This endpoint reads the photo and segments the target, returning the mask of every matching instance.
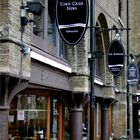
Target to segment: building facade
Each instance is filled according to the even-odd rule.
[[[62,39],[58,33],[55,21],[55,0],[33,0],[34,4],[37,2],[41,2],[42,10],[38,13],[28,10],[30,1],[22,0],[1,0],[0,3],[0,88],[0,140],[17,139],[15,138],[24,139],[69,140],[82,140],[83,137],[89,140],[90,136],[90,85],[91,81],[90,74],[90,63],[88,55],[90,51],[90,27],[88,27],[82,40],[76,45],[71,46],[66,44]],[[135,114],[134,106],[132,104],[132,100],[130,100],[130,115],[128,119],[128,101],[126,73],[127,67],[127,49],[128,43],[127,32],[128,34],[127,25],[127,2],[122,0],[96,0],[95,3],[95,43],[95,52],[101,52],[102,56],[95,58],[94,65],[95,74],[94,81],[94,129],[93,131],[95,140],[108,140],[110,137],[119,138],[123,136],[133,136],[134,131],[138,135],[138,129],[134,130],[136,123],[133,114]],[[124,47],[125,53],[124,71],[118,76],[114,76],[109,72],[107,59],[109,44],[115,39],[121,41]],[[131,39],[132,45],[136,47],[138,42],[134,38],[136,28],[133,27]],[[134,15],[129,17],[133,17],[130,21],[130,25],[136,26],[135,25]],[[131,2],[131,7],[137,7],[137,2]],[[138,12],[135,8],[131,8],[131,14]],[[83,135],[83,128],[82,124],[85,124],[86,130]],[[138,50],[136,55],[138,61]],[[129,99],[135,98],[132,95]],[[133,94],[133,89],[129,91]],[[89,8],[91,7],[89,0]],[[128,127],[130,127],[129,133],[128,131]],[[90,21],[87,25],[90,26]]]
[[[139,11],[139,7],[138,9],[140,3],[138,2],[133,1],[131,2],[130,3],[130,7],[131,11],[130,16],[130,25],[131,29],[130,36],[130,51],[134,56],[135,61],[134,61],[137,66],[138,66],[138,70],[140,71],[139,62],[140,61],[139,54],[139,13],[138,15]],[[130,98],[132,101],[132,106],[130,108],[132,111],[132,116],[131,120],[130,125],[132,125],[132,133],[134,138],[138,138],[138,139],[140,138],[139,127],[139,81],[137,85],[137,86],[132,88],[131,86],[130,90],[131,88],[131,93],[132,93],[130,97],[132,98]]]

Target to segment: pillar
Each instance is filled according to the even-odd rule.
[[[9,75],[1,75],[0,73],[0,140],[8,140],[8,128],[9,118],[9,114],[10,104],[15,95],[19,92],[26,88],[28,84],[28,81],[26,80],[24,80],[8,76]]]
[[[102,140],[109,140],[109,135],[110,137],[109,130],[109,106],[108,105],[104,105],[104,107],[102,107],[102,128],[103,126],[102,131]]]
[[[68,94],[64,94],[63,96],[63,100],[65,100],[69,106],[70,110],[71,128],[71,132],[69,133],[71,133],[70,137],[71,135],[71,140],[82,140],[83,134],[82,136],[83,128],[83,104],[87,101],[88,97],[88,94],[81,92],[83,93],[79,92],[77,93],[70,94],[68,97]]]
[[[9,109],[8,109],[1,107],[0,108],[0,140],[8,140],[8,124],[9,120],[8,119],[9,113]]]
[[[82,107],[80,108],[72,108],[71,111],[71,140],[82,140],[82,122],[83,124],[82,119],[82,114],[83,110]]]
[[[96,100],[100,105],[102,110],[101,123],[101,140],[109,140],[110,134],[110,129],[109,114],[109,107],[112,103],[114,100],[115,99],[109,98],[105,98],[97,97]]]

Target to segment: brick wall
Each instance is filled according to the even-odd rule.
[[[4,1],[0,1],[0,41],[1,39],[0,48],[0,72],[12,74],[19,76],[19,74],[21,71],[22,68],[22,75],[24,77],[30,77],[30,59],[29,55],[25,56],[22,57],[21,48],[21,44],[20,19],[20,1],[12,0],[2,0]],[[23,42],[26,44],[30,44],[31,40],[31,37],[30,26],[25,27],[25,31],[23,37]],[[21,66],[22,63],[22,67]]]
[[[140,22],[140,17],[139,19],[140,15],[140,10],[139,5],[140,7],[140,2],[138,1],[130,1],[130,29],[131,27],[130,36],[130,46],[133,50],[133,53],[135,53],[135,55],[139,55],[140,51],[140,44],[139,46],[140,42],[140,30],[139,26]]]
[[[112,129],[116,137],[119,137],[127,134],[127,114],[126,93],[126,82],[126,74],[124,71],[117,79],[116,85],[115,84],[114,78],[110,72],[108,71],[106,59],[106,54],[108,47],[108,46],[112,39],[116,39],[116,35],[115,31],[109,32],[109,41],[104,40],[105,42],[103,50],[104,50],[104,58],[102,70],[103,82],[106,86],[101,88],[100,92],[104,98],[115,98],[117,102],[114,102],[112,105],[113,109],[112,114]],[[88,48],[90,47],[89,28],[88,28],[85,35],[84,39],[76,46],[72,47],[69,47],[68,52],[69,56],[68,54],[69,61],[72,67],[73,73],[74,73],[72,77],[71,78],[71,82],[73,91],[77,91],[82,92],[87,91],[87,92],[91,89],[87,89],[89,88],[88,78],[89,74],[88,67],[88,57],[87,59],[89,49]],[[100,0],[98,1],[96,0],[95,11],[96,11],[95,16],[96,16],[95,20],[98,21],[98,17],[102,12],[105,17],[107,24],[107,28],[112,28],[114,24],[115,26],[120,28],[120,26],[118,20],[118,1],[116,0]],[[124,24],[124,27],[126,27],[126,1],[122,1],[122,20]],[[127,49],[126,44],[126,31],[122,31],[121,38],[123,42],[125,50]],[[119,94],[115,93],[114,88],[115,86],[117,86],[120,91],[120,93]],[[125,72],[126,70],[126,66],[124,70]]]

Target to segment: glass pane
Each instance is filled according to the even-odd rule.
[[[33,20],[34,25],[33,30],[34,34],[42,38],[44,38],[44,13],[43,11],[41,15],[34,15]],[[45,6],[45,0],[33,0],[35,1],[39,1],[40,2]]]
[[[48,42],[49,46],[53,47],[57,44],[55,44],[56,39],[55,36],[56,34],[55,27],[56,29],[55,24],[55,14],[54,16],[55,12],[54,10],[55,8],[55,1],[53,0],[48,0]]]
[[[52,136],[50,137],[54,139],[57,140],[57,136],[58,130],[57,131],[58,125],[58,99],[54,98],[53,98],[51,102],[51,111],[52,109],[51,116],[51,122],[52,126],[51,130]]]
[[[70,115],[68,107],[65,107],[64,110],[64,140],[70,140]]]
[[[9,120],[9,137],[15,138],[18,137],[24,140],[36,138],[43,139],[45,140],[46,126],[47,126],[46,122],[47,114],[47,97],[32,95],[17,95],[12,102],[10,107]]]

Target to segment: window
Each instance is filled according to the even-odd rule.
[[[45,139],[46,135],[46,128],[47,110],[47,101],[48,103],[47,97],[40,96],[34,95],[22,95],[20,94],[15,97],[10,106],[9,121],[9,134],[11,138],[29,139],[34,138]]]
[[[55,18],[55,10],[54,12],[55,6],[55,1],[53,0],[48,0],[48,43],[49,47],[50,45],[54,47],[55,45],[56,47],[56,33]]]
[[[118,0],[118,16],[121,18],[122,4],[121,0]]]
[[[34,22],[33,29],[33,33],[37,36],[42,37],[40,38],[44,38],[44,13],[43,11],[41,15],[34,15],[34,19],[33,17]],[[44,7],[45,5],[45,0],[34,0],[37,1],[41,2]]]
[[[102,53],[102,43],[101,34],[98,28],[96,31],[96,41],[95,52],[97,52],[97,55],[101,53]],[[98,57],[100,58],[97,57],[95,61],[96,61],[95,65],[96,63],[95,67],[96,67],[95,69],[95,73],[97,77],[101,78],[102,76],[102,70],[101,72],[102,66],[101,68],[102,64],[102,58]]]
[[[64,116],[64,129],[65,127],[64,132],[64,140],[70,140],[70,116],[69,109],[66,105],[63,112]]]
[[[70,140],[70,116],[68,107],[65,104],[59,97],[42,96],[30,94],[17,94],[19,95],[15,96],[10,105],[9,116],[9,139],[22,139],[27,140],[34,139],[41,140],[56,139],[54,140],[63,139],[64,136],[64,140]]]
[[[59,57],[63,59],[66,59],[66,45],[64,41],[62,39],[59,34],[56,26],[55,15],[55,7],[56,1],[54,0],[48,0],[48,33],[47,31],[48,37],[48,41],[47,39],[49,50],[55,50],[55,54],[58,58]]]
[[[62,39],[61,38],[59,34],[56,26],[55,17],[55,7],[56,1],[54,0],[35,0],[33,1],[37,1],[41,2],[44,7],[44,10],[41,15],[33,15],[33,29],[32,44],[37,48],[43,51],[47,52],[52,55],[59,58],[64,59],[66,59],[66,45]]]
[[[59,50],[59,57],[63,59],[66,59],[66,53],[67,55],[66,48],[66,44],[60,37]]]

